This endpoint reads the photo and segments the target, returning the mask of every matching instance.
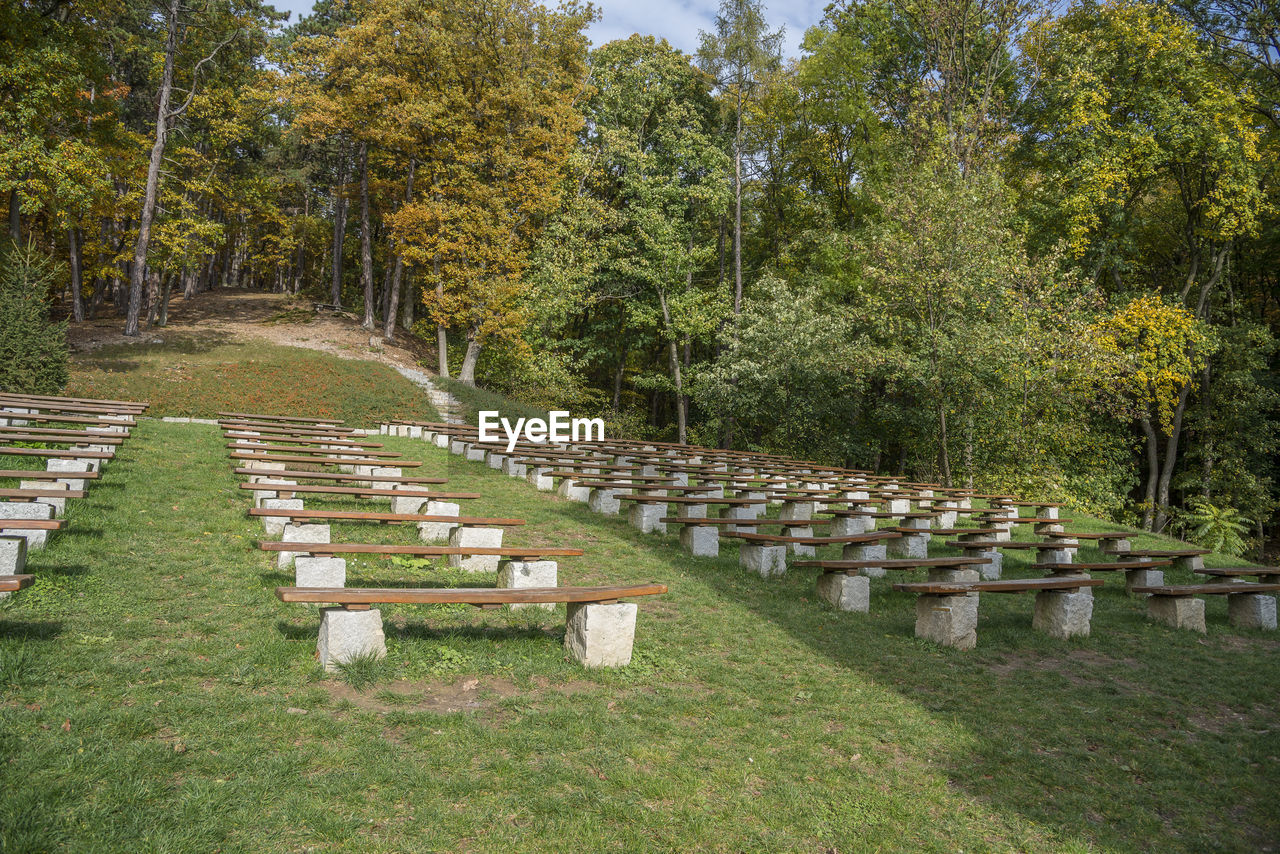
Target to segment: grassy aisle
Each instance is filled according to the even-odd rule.
[[[39,585],[0,606],[0,851],[675,851],[1260,850],[1280,838],[1274,795],[1280,783],[1280,669],[1275,638],[1227,629],[1224,602],[1210,601],[1208,638],[1149,625],[1115,578],[1098,592],[1093,638],[1066,644],[1030,632],[1030,597],[983,597],[978,650],[962,654],[913,639],[913,599],[875,581],[871,615],[840,614],[814,601],[812,575],[798,571],[770,582],[746,575],[727,546],[721,560],[691,560],[671,538],[653,538],[415,441],[385,440],[461,488],[485,493],[467,511],[529,519],[507,542],[581,545],[588,557],[561,561],[561,583],[666,581],[672,593],[641,604],[635,664],[622,672],[588,672],[565,659],[562,607],[553,614],[490,612],[454,607],[384,609],[390,655],[364,690],[320,673],[314,661],[316,611],[275,601],[271,589],[287,580],[253,544],[260,536],[213,427],[145,422],[47,550],[32,555]],[[461,574],[420,564],[374,561],[352,566],[349,585],[395,580],[463,584]],[[409,541],[413,529],[335,527],[335,540]]]

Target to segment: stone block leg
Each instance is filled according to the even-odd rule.
[[[557,587],[558,566],[556,561],[540,560],[538,561],[503,561],[499,567],[497,577],[497,587],[506,588]],[[551,603],[513,603],[509,606],[513,609],[528,608],[537,608],[550,611],[556,607]]]
[[[418,496],[391,496],[391,512],[399,514],[416,514],[420,512],[422,507],[429,502],[429,498]],[[394,487],[393,491],[400,492],[422,491],[418,485],[407,484]]]
[[[1143,586],[1162,586],[1164,582],[1164,574],[1162,570],[1146,569],[1126,570],[1125,575],[1126,591],[1131,595],[1139,595],[1133,593],[1133,588]]]
[[[886,541],[887,552],[890,557],[909,559],[923,559],[928,557],[928,548],[929,534],[904,534],[904,536]]]
[[[1228,612],[1230,625],[1242,629],[1277,630],[1277,607],[1276,600],[1273,596],[1261,594],[1234,594],[1228,596]]]
[[[715,527],[702,525],[684,525],[680,533],[680,541],[682,546],[694,556],[718,557],[718,531]]]
[[[456,522],[421,522],[417,524],[420,539],[425,542],[444,542],[448,540],[455,529],[459,527]],[[428,501],[425,510],[425,515],[458,517],[460,513],[460,504],[452,502]]]
[[[65,491],[70,488],[61,481],[50,482],[21,480],[19,484],[19,489],[36,489],[52,491]],[[61,517],[65,512],[67,497],[46,497],[37,498],[35,502],[48,504],[54,508],[54,517]]]
[[[666,523],[660,521],[666,510],[665,505],[640,503],[634,503],[628,511],[628,520],[631,525],[643,533],[666,533],[667,529]]]
[[[842,559],[860,561],[878,561],[887,559],[887,546],[882,543],[871,543],[869,544],[847,544],[842,550]],[[882,566],[868,566],[859,570],[860,574],[869,577],[877,578],[886,576],[887,572]]]
[[[330,544],[330,526],[326,524],[290,524],[285,525],[281,538],[282,542],[318,544]],[[282,551],[278,553],[277,566],[281,569],[288,569],[299,554],[306,555],[306,551],[300,552]]]
[[[294,561],[295,573],[295,585],[299,587],[315,587],[338,588],[345,587],[346,573],[346,560],[335,556],[321,557],[297,556]]]
[[[300,511],[304,509],[304,503],[302,499],[285,499],[274,498],[262,500],[261,505],[263,509]],[[287,521],[287,517],[261,517],[263,522],[266,536],[274,538],[278,538],[282,536]]]
[[[619,515],[621,503],[616,496],[616,490],[608,489],[592,489],[589,496],[588,505],[592,511],[605,515]]]
[[[49,459],[46,463],[46,470],[50,472],[68,473],[68,478],[59,478],[58,482],[67,484],[67,488],[74,490],[84,490],[86,481],[82,478],[76,478],[72,475],[76,472],[90,472],[95,470],[89,464],[83,461],[71,459]]]
[[[27,550],[27,541],[25,537],[9,536],[0,536],[0,576],[22,574],[25,569]],[[3,591],[0,595],[0,599],[6,598],[12,594]]]
[[[989,559],[990,563],[979,565],[977,568],[982,580],[996,580],[1000,579],[1002,574],[1003,554],[999,549],[992,549],[975,554],[975,556]],[[969,556],[966,552],[965,556]]]
[[[567,607],[565,646],[572,656],[586,667],[624,667],[631,659],[638,606],[633,603],[600,604],[586,603],[569,603]]]
[[[384,658],[387,653],[380,609],[350,610],[340,607],[322,608],[317,650],[320,663],[326,671],[336,671],[339,664],[344,664],[361,657]]]
[[[865,613],[869,611],[870,593],[870,579],[866,576],[837,573],[822,573],[817,580],[817,595],[839,610]]]
[[[915,608],[917,616],[915,631],[916,636],[942,645],[963,649],[973,649],[976,645],[976,635],[979,595],[975,593],[946,595],[920,595]]]
[[[452,547],[500,548],[502,544],[503,528],[469,527],[458,527],[450,534],[449,543]],[[472,572],[497,572],[501,558],[499,555],[455,555],[448,555],[448,564],[452,567],[465,569]]]
[[[1191,596],[1163,596],[1153,595],[1148,598],[1147,610],[1149,618],[1178,629],[1185,629],[1205,633],[1206,629],[1204,616],[1205,606],[1204,600]]]
[[[739,551],[740,564],[747,569],[757,572],[760,576],[765,578],[784,575],[786,571],[786,547],[781,545],[764,545],[752,543],[745,543],[740,546]]]
[[[1045,590],[1036,593],[1033,621],[1033,628],[1055,638],[1064,639],[1077,636],[1089,636],[1093,604],[1092,591],[1088,588],[1081,588],[1075,591]]]

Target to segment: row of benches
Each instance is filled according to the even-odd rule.
[[[137,418],[148,406],[143,403],[7,393],[0,393],[0,457],[16,458],[11,464],[21,466],[23,461],[45,460],[46,469],[0,468],[0,496],[0,580],[20,576],[26,568],[28,550],[42,549],[51,533],[64,529],[67,501],[86,497],[86,486],[100,478],[100,471],[129,437]],[[0,587],[0,595],[8,595],[12,590]]]
[[[727,464],[704,466],[696,455],[724,453],[685,447],[668,451],[686,456],[671,459],[651,445],[593,443],[581,448],[517,447],[513,452],[475,441],[468,428],[454,425],[391,423],[381,426],[381,433],[415,435],[514,476],[525,476],[541,490],[556,489],[563,497],[586,502],[597,512],[616,513],[629,502],[631,522],[643,531],[665,531],[667,524],[681,524],[681,542],[692,554],[716,555],[720,537],[741,539],[740,563],[766,577],[786,572],[788,552],[810,557],[818,546],[843,545],[842,560],[800,561],[791,565],[822,569],[817,585],[819,597],[846,611],[869,608],[869,579],[893,570],[929,569],[930,581],[899,583],[894,588],[919,595],[917,634],[964,647],[976,633],[977,598],[980,593],[1036,592],[1035,626],[1062,638],[1088,633],[1093,587],[1103,583],[1088,572],[1124,572],[1128,592],[1145,597],[1151,617],[1180,627],[1203,628],[1203,604],[1195,594],[1228,595],[1232,624],[1244,628],[1275,628],[1275,602],[1267,588],[1250,585],[1163,585],[1163,568],[1200,571],[1203,549],[1157,550],[1132,549],[1128,532],[1068,533],[1054,503],[1016,501],[1006,496],[985,496],[989,507],[962,506],[977,496],[943,491],[929,484],[879,484],[856,472],[822,473],[831,480],[819,484],[812,470],[767,473],[768,462],[752,462],[736,470]],[[1004,550],[1034,550],[1036,567],[1049,574],[1047,578],[999,579]],[[956,537],[945,545],[962,550],[962,558],[929,558],[928,542],[936,535]],[[1079,563],[1073,559],[1081,540],[1092,541],[1114,560]],[[1038,542],[1011,540],[1012,526],[1031,525],[1044,539]],[[769,503],[782,505],[778,519],[762,519],[755,514]],[[960,516],[970,516],[980,527],[954,527]],[[889,529],[873,530],[880,518],[895,522]],[[814,535],[814,527],[831,525],[828,536]],[[682,508],[679,516],[665,516],[667,505]],[[706,512],[714,505],[725,508],[720,518]],[[759,533],[768,526],[781,529],[776,535]],[[1024,506],[1035,509],[1031,517],[1018,514]]]
[[[631,658],[637,609],[635,603],[618,601],[666,592],[665,585],[558,587],[556,557],[582,555],[581,549],[502,547],[502,529],[524,525],[524,520],[462,515],[457,501],[477,499],[480,495],[424,489],[446,483],[442,478],[406,477],[402,469],[421,466],[375,444],[355,438],[361,434],[338,423],[220,412],[236,472],[249,479],[240,486],[256,494],[250,516],[263,519],[268,534],[281,537],[259,543],[260,549],[277,555],[277,566],[295,568],[295,585],[276,588],[281,601],[331,605],[322,610],[316,654],[328,670],[360,656],[385,656],[385,639],[379,605],[464,603],[480,607],[549,607],[566,604],[565,648],[586,667],[625,666]],[[498,587],[460,588],[346,588],[346,555],[447,557],[452,565],[475,572],[495,573]],[[330,542],[330,523],[416,524],[423,541],[447,540],[449,545],[408,545]],[[303,495],[392,501],[392,512],[329,510],[304,507]],[[286,466],[337,467],[337,471]],[[311,485],[297,483],[301,480],[321,481]]]

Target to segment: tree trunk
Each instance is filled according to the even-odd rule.
[[[389,303],[384,326],[385,341],[393,341],[396,325],[396,319],[399,308],[400,294],[402,283],[403,260],[399,251],[395,251],[394,269],[389,297]],[[411,158],[406,183],[405,204],[411,203],[412,198],[416,158]]]
[[[1180,439],[1183,428],[1183,418],[1191,386],[1189,382],[1182,388],[1174,415],[1169,435],[1166,437],[1164,458],[1157,486],[1155,516],[1153,530],[1159,532],[1163,530],[1170,518],[1168,512],[1171,478],[1177,463]]]
[[[370,330],[375,329],[374,316],[373,269],[370,226],[368,180],[368,147],[366,142],[362,142],[360,150],[360,194],[361,216],[361,277],[363,286],[364,306],[363,328]]]
[[[407,276],[405,283],[405,292],[403,296],[401,324],[402,328],[407,332],[411,332],[415,321],[415,313],[416,293],[412,278]]]
[[[167,324],[167,312],[169,300],[172,288],[172,284],[175,274],[162,274],[162,286],[156,325],[164,328]]]
[[[437,321],[436,327],[437,339],[439,376],[449,378],[449,369],[446,327]],[[444,294],[443,282],[440,276],[440,260],[438,254],[433,260],[433,265],[436,283],[435,290],[438,303],[443,300]]]
[[[1154,516],[1154,510],[1156,499],[1156,491],[1160,468],[1158,446],[1158,439],[1149,418],[1141,418],[1140,423],[1144,434],[1146,445],[1147,475],[1144,496],[1144,504],[1141,527],[1146,530],[1151,530]]]
[[[685,444],[687,436],[687,427],[681,367],[676,337],[671,327],[671,319],[668,304],[664,294],[660,292],[659,297],[660,306],[662,311],[665,331],[668,338],[668,352],[669,362],[675,393],[675,397],[677,421],[677,441],[681,444]]]
[[[613,398],[613,409],[615,412],[620,411],[620,400],[626,360],[628,352],[628,348],[624,338],[624,342],[620,352],[614,377]]]
[[[482,347],[479,340],[477,327],[470,327],[467,334],[467,348],[458,379],[463,383],[469,386],[475,387],[475,369]]]
[[[331,295],[331,304],[341,309],[343,261],[343,249],[345,238],[347,201],[342,191],[347,179],[347,162],[344,155],[341,159],[338,184],[334,186],[335,202]]]
[[[151,151],[130,280],[129,306],[124,335],[138,336],[142,293],[146,272],[146,261],[151,229],[157,197],[160,174],[168,131],[169,103],[173,86],[174,66],[181,5],[179,0],[170,0],[163,67],[155,125],[155,137]]]
[[[742,215],[742,176],[741,172],[742,152],[742,95],[740,85],[737,89],[737,110],[735,140],[735,168],[734,181],[735,203],[735,218],[733,248],[735,285],[733,306],[735,316],[741,314],[743,289],[741,247]]]
[[[948,445],[948,434],[945,405],[940,403],[938,407],[938,461],[939,471],[944,487],[950,489],[952,485]]]
[[[80,249],[79,228],[73,227],[68,230],[69,257],[71,277],[70,287],[71,291],[72,316],[75,321],[79,322],[85,319],[82,290],[82,267]]]
[[[192,298],[196,294],[198,285],[199,278],[196,272],[192,267],[189,266],[184,268],[182,277],[183,285],[183,296],[184,300]]]
[[[19,244],[21,228],[21,214],[20,207],[21,201],[17,189],[10,190],[8,208],[8,233],[11,240],[15,245]]]

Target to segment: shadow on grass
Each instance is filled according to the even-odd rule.
[[[63,629],[63,623],[59,621],[12,621],[0,614],[0,639],[33,640],[51,640],[61,636]]]

